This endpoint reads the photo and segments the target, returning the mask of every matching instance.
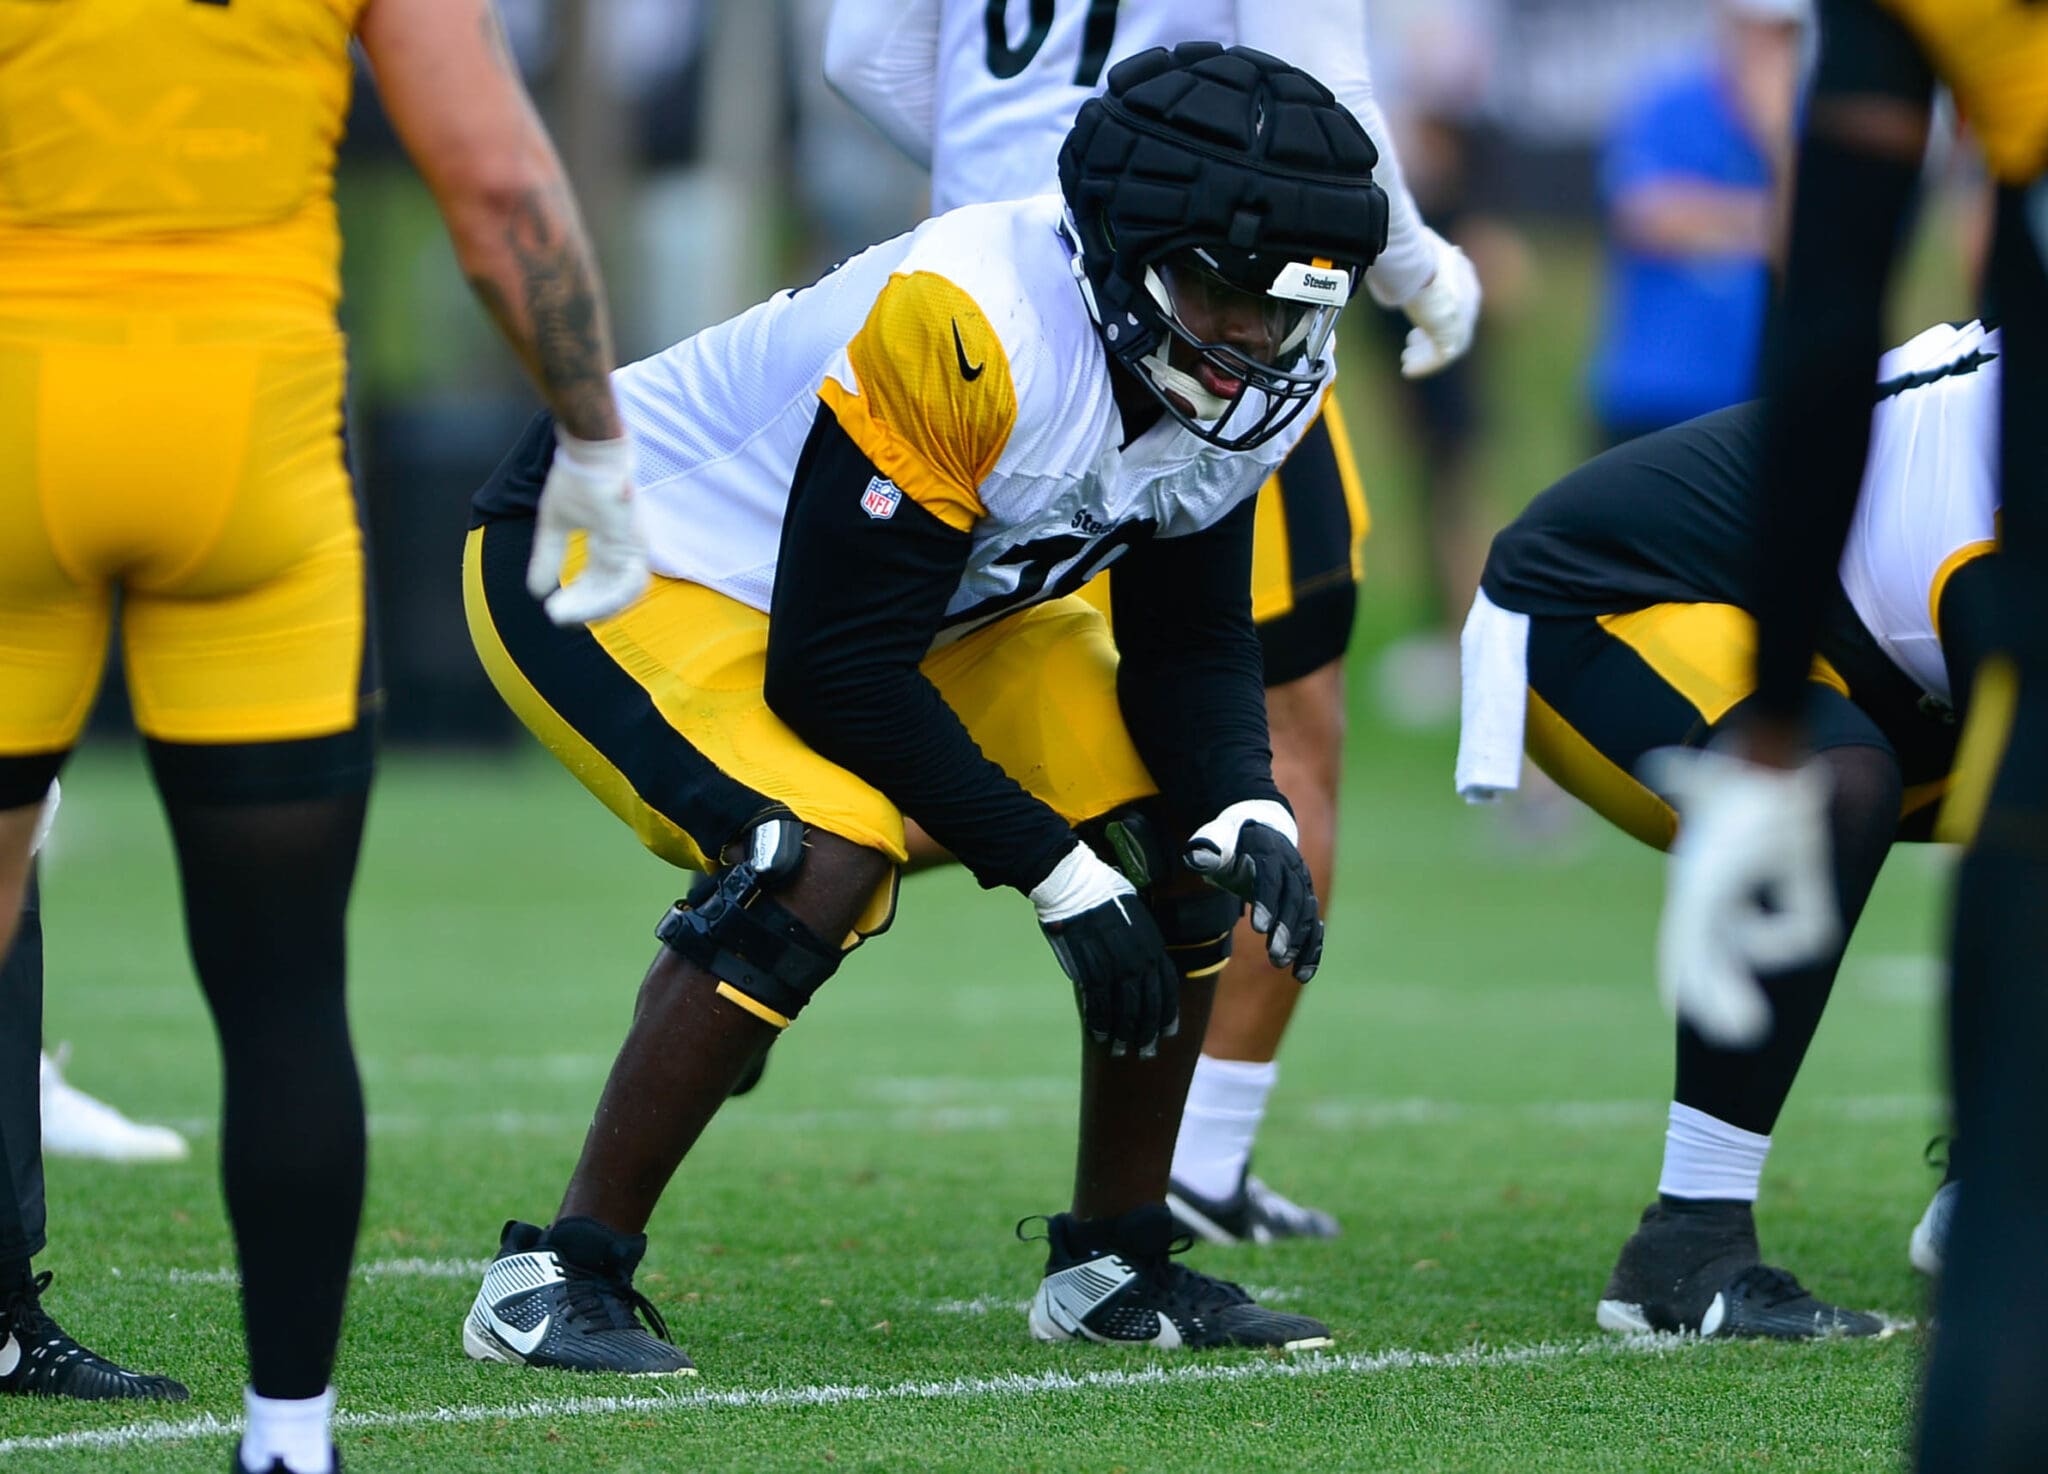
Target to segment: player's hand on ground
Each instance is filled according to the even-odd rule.
[[[1298,848],[1298,831],[1292,815],[1284,805],[1267,799],[1234,803],[1192,835],[1182,857],[1190,868],[1249,904],[1253,929],[1268,938],[1268,957],[1275,967],[1291,970],[1299,981],[1307,983],[1320,965],[1324,933],[1310,872]]]
[[[1431,230],[1427,235],[1436,256],[1436,269],[1430,280],[1400,307],[1414,325],[1405,342],[1401,358],[1401,372],[1405,378],[1416,379],[1435,374],[1462,357],[1471,345],[1482,301],[1482,289],[1476,272],[1465,252]]]
[[[1659,981],[1666,1006],[1717,1046],[1742,1047],[1760,1043],[1771,1031],[1771,1008],[1757,978],[1817,961],[1836,945],[1842,932],[1831,873],[1827,778],[1816,763],[1789,770],[1766,766],[1714,750],[1662,749],[1646,755],[1639,770],[1644,782],[1676,804],[1682,821],[1671,851],[1658,943]]]
[[[587,623],[619,613],[644,593],[650,572],[646,546],[635,519],[630,440],[582,441],[557,429],[557,445],[540,498],[527,583],[532,596],[543,601],[549,618],[559,626]],[[563,584],[562,570],[572,532],[585,533],[585,563],[573,582]]]
[[[1177,1033],[1179,977],[1154,919],[1126,878],[1079,842],[1046,879],[1030,892],[1041,926],[1059,962],[1075,986],[1085,1028],[1095,1041],[1110,1043],[1113,1056],[1133,1050],[1141,1057],[1155,1056],[1159,1041]]]

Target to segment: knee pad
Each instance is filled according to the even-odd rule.
[[[1178,971],[1186,978],[1208,977],[1221,971],[1231,955],[1233,932],[1243,904],[1236,896],[1197,879],[1180,865],[1167,840],[1167,830],[1149,804],[1120,810],[1082,827],[1082,834],[1098,849],[1107,848],[1154,918]]]
[[[1244,904],[1236,897],[1203,881],[1198,891],[1173,895],[1146,894],[1144,898],[1166,942],[1168,953],[1184,978],[1210,977],[1222,971],[1232,954],[1234,930]]]
[[[786,1028],[839,966],[844,952],[821,938],[770,893],[793,876],[803,857],[803,824],[787,815],[763,820],[749,835],[747,857],[719,874],[701,879],[686,898],[675,903],[655,929],[662,944],[716,976],[720,995],[778,1029]]]

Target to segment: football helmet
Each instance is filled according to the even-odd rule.
[[[1183,427],[1223,449],[1245,450],[1271,439],[1318,399],[1330,376],[1327,351],[1338,315],[1386,242],[1388,200],[1371,178],[1378,152],[1357,120],[1314,77],[1266,53],[1206,41],[1136,54],[1110,70],[1106,92],[1085,102],[1060,152],[1059,172],[1078,279],[1110,355],[1130,369]]]

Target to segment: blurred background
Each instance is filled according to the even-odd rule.
[[[1455,635],[1492,532],[1555,476],[1610,442],[1750,396],[1800,73],[1812,49],[1804,0],[1376,0],[1370,49],[1380,95],[1424,215],[1475,259],[1488,295],[1475,352],[1451,374],[1413,386],[1392,373],[1406,322],[1363,303],[1347,316],[1341,380],[1375,516],[1352,682],[1359,703],[1394,724],[1431,729],[1455,721]],[[640,358],[922,218],[926,179],[824,85],[820,51],[830,0],[499,0],[514,47],[569,166],[605,261],[620,354]],[[516,727],[478,669],[463,627],[457,572],[467,500],[536,404],[467,291],[428,198],[361,78],[343,159],[344,311],[352,348],[351,452],[372,530],[389,739],[398,743],[511,743]],[[1929,204],[1896,336],[1936,319],[1969,315],[1982,185],[1944,155],[1930,160]],[[102,727],[125,724],[119,690],[104,703]]]

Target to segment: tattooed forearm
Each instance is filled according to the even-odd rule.
[[[564,186],[528,189],[511,207],[503,232],[504,270],[489,274],[472,272],[470,280],[479,298],[520,353],[563,429],[583,439],[611,438],[620,432],[608,374],[613,364],[611,336],[595,265]]]

